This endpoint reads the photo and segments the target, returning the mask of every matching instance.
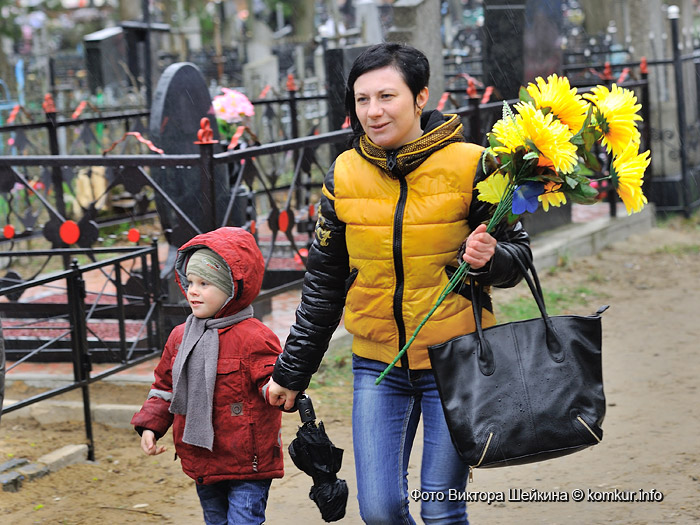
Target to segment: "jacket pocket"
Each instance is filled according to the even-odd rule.
[[[214,405],[230,405],[230,404],[243,401],[242,389],[243,387],[241,368],[241,360],[237,358],[236,359],[228,358],[219,358],[217,365],[217,375],[214,399]]]

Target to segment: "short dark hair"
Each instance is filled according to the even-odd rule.
[[[415,100],[422,89],[428,86],[430,75],[430,67],[428,59],[423,52],[409,45],[400,43],[387,42],[374,45],[362,52],[354,61],[347,79],[345,95],[345,108],[355,135],[360,135],[363,131],[355,111],[354,84],[358,77],[365,73],[388,66],[394,66],[401,74],[412,93]]]

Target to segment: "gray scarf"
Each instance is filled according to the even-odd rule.
[[[183,439],[185,443],[205,448],[211,451],[213,447],[214,433],[212,422],[213,399],[219,350],[219,342],[218,329],[230,326],[253,316],[253,307],[250,305],[237,313],[228,317],[200,319],[191,314],[187,318],[183,338],[172,368],[173,384],[173,395],[169,411],[174,414],[186,414]]]

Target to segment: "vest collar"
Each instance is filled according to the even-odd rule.
[[[466,142],[462,133],[463,127],[457,114],[444,115],[436,110],[424,114],[421,120],[425,130],[423,135],[417,139],[406,144],[395,150],[387,150],[375,144],[364,134],[360,136],[355,145],[355,149],[362,157],[384,170],[394,178],[404,177],[414,170],[435,152],[454,142]]]

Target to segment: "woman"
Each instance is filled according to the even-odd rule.
[[[465,142],[459,117],[434,111],[422,113],[428,99],[429,64],[422,52],[402,44],[384,43],[369,48],[357,58],[348,76],[345,105],[356,135],[352,149],[339,155],[325,179],[315,238],[309,254],[301,301],[283,353],[278,359],[269,386],[270,402],[291,409],[298,392],[306,389],[345,310],[344,326],[353,336],[354,391],[352,425],[360,513],[366,524],[415,523],[408,511],[407,465],[419,418],[423,415],[424,439],[420,489],[445,495],[422,501],[421,516],[425,523],[467,523],[465,501],[449,501],[449,491],[465,491],[468,469],[453,447],[431,369],[427,347],[475,329],[469,300],[458,293],[451,294],[427,322],[397,366],[376,386],[374,381],[397,354],[444,289],[461,256],[471,267],[470,276],[483,286],[514,286],[521,276],[500,243],[513,243],[524,257],[531,257],[528,237],[519,224],[489,235],[484,224],[489,217],[489,204],[476,200],[474,185],[484,177],[481,167],[482,147]],[[485,323],[494,324],[493,314],[484,311]],[[486,291],[484,304],[491,309]]]

